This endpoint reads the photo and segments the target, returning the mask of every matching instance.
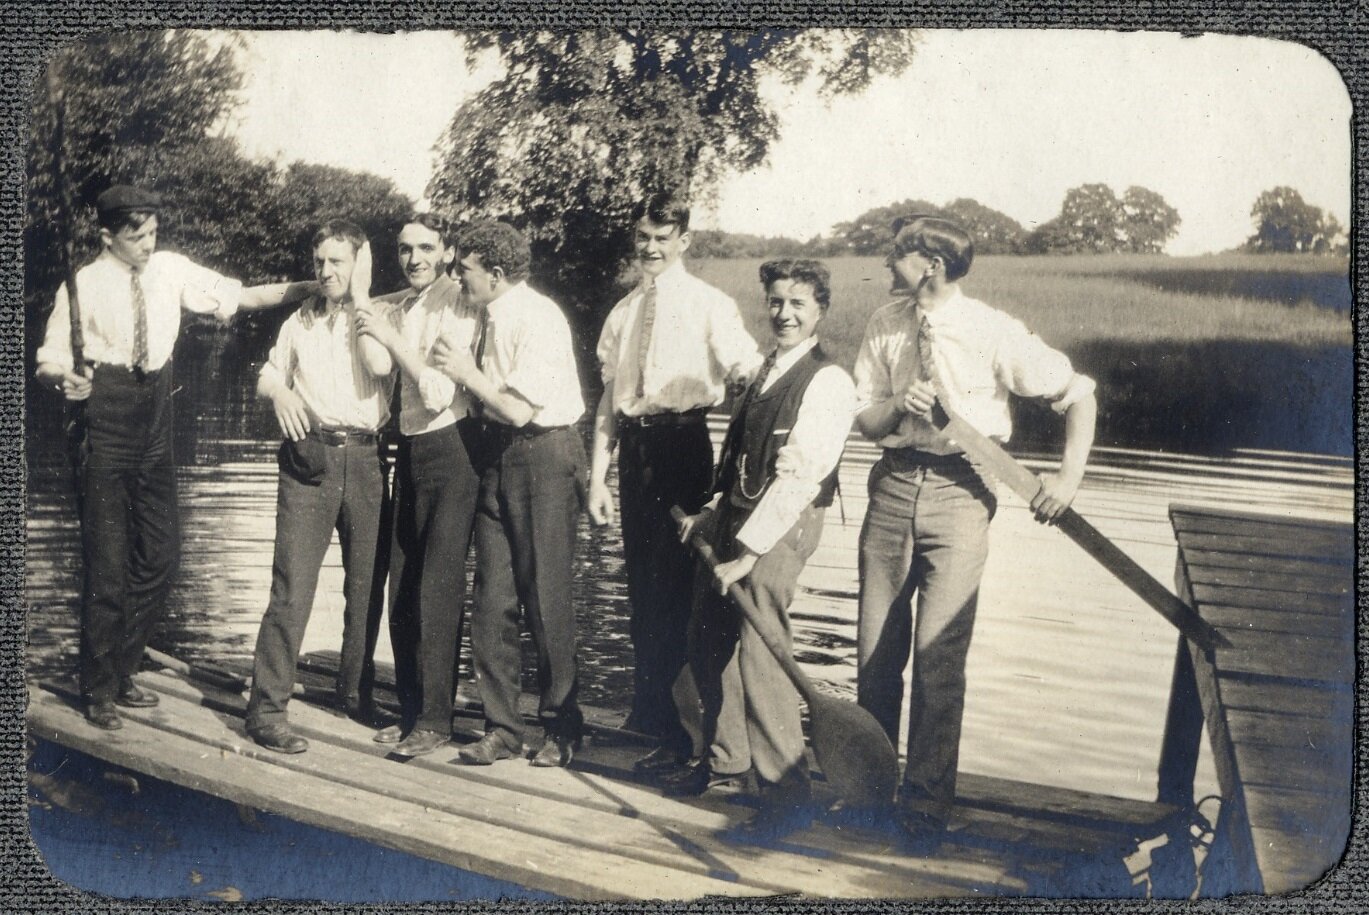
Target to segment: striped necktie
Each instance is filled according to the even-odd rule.
[[[936,390],[939,397],[941,392],[935,373],[934,333],[926,313],[921,313],[917,333],[917,345],[919,357],[918,375],[920,380],[930,382]]]
[[[147,309],[147,304],[138,269],[134,268],[130,275],[131,298],[133,307],[134,329],[132,359],[133,367],[141,371],[146,371],[149,363]]]
[[[643,295],[641,327],[638,342],[638,374],[636,396],[640,399],[645,397],[646,387],[646,377],[657,307],[657,292],[654,282],[646,288]]]

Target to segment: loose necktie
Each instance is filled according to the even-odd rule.
[[[656,285],[652,284],[646,288],[643,296],[641,328],[638,343],[638,374],[636,395],[639,399],[645,396],[646,375],[656,315],[657,299]]]
[[[776,364],[777,350],[772,350],[767,355],[761,365],[753,382],[744,398],[743,405],[749,405],[754,398],[760,394],[769,375]]]
[[[473,347],[473,355],[478,369],[483,371],[487,336],[488,320],[488,312],[482,308],[479,313],[478,328]]]
[[[131,297],[133,306],[134,328],[132,360],[134,367],[141,371],[146,371],[149,363],[148,340],[147,305],[138,270],[133,269],[130,276]]]
[[[919,365],[918,374],[920,380],[930,382],[937,390],[939,396],[941,391],[935,373],[935,357],[933,345],[933,330],[926,314],[921,314],[917,334],[917,344],[919,356]]]

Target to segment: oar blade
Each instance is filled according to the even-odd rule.
[[[860,807],[878,807],[890,804],[894,797],[899,773],[896,753],[883,729],[869,712],[855,703],[817,694],[810,700],[811,740],[818,765],[839,798],[849,805]]]

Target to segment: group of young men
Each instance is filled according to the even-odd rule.
[[[336,530],[347,574],[338,703],[359,718],[370,714],[369,611],[384,574],[382,531],[388,527],[388,615],[402,718],[374,736],[407,757],[430,752],[448,742],[465,594],[465,557],[473,539],[477,565],[470,658],[486,717],[484,738],[460,750],[461,761],[482,766],[525,754],[520,697],[520,618],[536,648],[541,738],[529,754],[533,766],[568,766],[581,742],[571,572],[580,508],[600,525],[620,514],[631,610],[635,689],[626,726],[657,740],[635,769],[673,795],[699,795],[727,784],[755,784],[763,801],[752,830],[792,829],[813,817],[797,694],[766,642],[790,643],[789,607],[836,490],[836,469],[852,424],[884,449],[870,476],[870,506],[860,535],[859,698],[898,745],[906,663],[913,652],[906,766],[895,810],[910,835],[938,836],[953,802],[967,653],[995,502],[991,486],[930,420],[937,398],[998,439],[1010,434],[1009,394],[1044,399],[1066,415],[1064,462],[1031,505],[1040,521],[1053,521],[1075,496],[1093,438],[1094,385],[1016,321],[959,291],[974,256],[971,238],[950,222],[917,215],[897,225],[888,264],[901,297],[872,316],[851,377],[824,353],[816,333],[831,309],[831,275],[817,260],[770,260],[759,271],[773,339],[758,348],[732,299],[685,270],[690,209],[670,193],[644,199],[633,219],[640,283],[608,313],[597,346],[604,388],[594,418],[589,468],[576,424],[584,412],[569,325],[557,305],[528,286],[529,244],[506,223],[475,223],[457,236],[433,214],[413,215],[397,239],[408,290],[370,298],[371,253],[365,234],[349,221],[328,222],[312,240],[317,283],[245,288],[155,247],[157,197],[143,190],[116,186],[98,201],[104,253],[77,275],[86,345],[81,365],[71,359],[63,288],[38,355],[38,377],[87,405],[89,433],[78,463],[86,576],[82,594],[81,688],[92,725],[118,728],[118,707],[156,704],[131,678],[165,599],[177,555],[168,362],[182,309],[220,314],[306,299],[286,320],[258,381],[283,430],[271,596],[258,636],[246,731],[261,746],[291,754],[308,748],[286,718],[294,671],[325,551]],[[716,466],[706,418],[732,391],[733,416]],[[387,493],[380,441],[392,408],[399,412],[393,492]],[[736,583],[760,612],[748,622],[724,596]],[[693,560],[690,539],[707,541],[720,561],[710,570]],[[606,480],[617,450],[620,513]]]

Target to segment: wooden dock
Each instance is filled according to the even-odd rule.
[[[144,671],[139,680],[162,697],[157,709],[124,710],[125,728],[116,732],[99,731],[84,721],[69,683],[30,684],[30,733],[143,775],[537,890],[577,899],[662,899],[789,894],[811,897],[909,898],[996,895],[1120,896],[1135,893],[1138,843],[1164,833],[1173,807],[966,774],[947,842],[930,858],[905,853],[895,830],[834,809],[812,827],[761,846],[730,842],[726,830],[752,815],[751,801],[741,794],[676,801],[632,777],[630,762],[644,750],[621,733],[614,740],[612,718],[590,714],[590,740],[569,769],[536,769],[517,759],[482,768],[459,765],[454,744],[428,757],[405,759],[370,741],[372,730],[309,700],[330,693],[331,656],[307,658],[300,671],[306,694],[291,703],[291,721],[311,743],[308,753],[289,757],[260,749],[243,734],[244,696],[171,671]],[[459,741],[477,739],[478,708],[468,708]],[[819,776],[817,796],[831,800]]]
[[[1174,505],[1169,514],[1180,545],[1175,579],[1179,594],[1231,640],[1232,648],[1208,652],[1180,643],[1160,776],[1161,797],[1175,804],[1191,803],[1193,767],[1205,721],[1223,801],[1204,895],[1233,892],[1282,893],[1308,887],[1334,865],[1345,850],[1350,824],[1352,765],[1354,651],[1354,530],[1347,524]]]

